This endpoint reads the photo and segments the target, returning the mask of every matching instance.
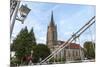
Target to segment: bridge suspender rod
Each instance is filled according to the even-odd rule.
[[[74,34],[77,34],[79,32],[85,27],[94,19],[95,19],[95,15],[94,17],[91,18],[93,19],[91,19],[81,28]]]
[[[93,24],[96,22],[94,20],[90,25],[89,24],[87,28],[86,28],[81,32],[79,32],[81,33],[77,35],[79,36],[86,30]]]

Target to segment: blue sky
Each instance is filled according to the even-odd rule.
[[[68,41],[67,40],[73,33],[74,32],[75,32],[85,24],[90,19],[94,16],[95,16],[95,8],[96,10],[95,6],[91,5],[84,5],[68,4],[64,4],[52,3],[48,3],[34,2],[30,1],[32,2],[28,2],[22,1],[20,5],[24,4],[28,4],[27,5],[31,10],[24,23],[25,24],[21,24],[21,22],[17,21],[16,21],[13,32],[12,37],[13,35],[12,40],[14,36],[15,39],[16,35],[20,32],[20,30],[26,26],[27,26],[29,30],[33,27],[34,29],[34,31],[37,43],[46,43],[47,27],[49,25],[51,17],[51,13],[53,10],[54,19],[56,26],[57,24],[58,40]],[[80,38],[82,44],[85,40],[91,40],[91,35],[92,37],[92,38],[95,42],[95,23],[90,29],[83,33],[83,34]]]

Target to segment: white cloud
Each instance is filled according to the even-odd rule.
[[[70,36],[74,33],[70,31],[68,32],[63,33],[67,36]]]
[[[46,36],[42,37],[39,37],[37,43],[42,43],[46,44]]]

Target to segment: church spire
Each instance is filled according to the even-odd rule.
[[[51,51],[54,50],[54,46],[57,45],[57,26],[55,25],[53,15],[53,11],[51,12],[51,16],[50,20],[51,18],[50,23],[47,30],[47,41],[48,49],[49,47]]]
[[[52,10],[51,17],[50,26],[54,26],[55,24],[54,23],[53,12]]]

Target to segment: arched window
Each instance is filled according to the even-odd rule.
[[[78,56],[78,52],[76,50],[76,56]]]
[[[70,52],[69,50],[68,53],[68,57],[71,57]]]
[[[72,56],[74,56],[74,51],[73,49]]]

